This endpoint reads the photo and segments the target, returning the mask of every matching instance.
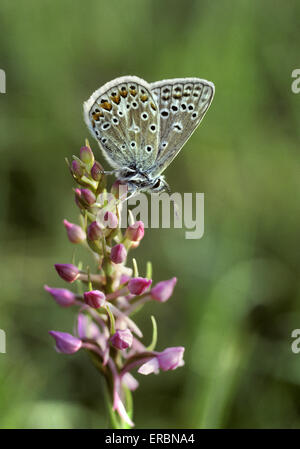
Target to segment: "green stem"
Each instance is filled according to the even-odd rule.
[[[108,412],[112,429],[121,429],[122,427],[122,423],[119,423],[119,421],[118,416],[115,410],[113,410],[112,401],[110,395],[109,387],[107,383],[108,382],[105,382],[104,389],[104,394]]]

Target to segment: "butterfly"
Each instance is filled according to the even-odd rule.
[[[84,119],[91,133],[97,140],[104,156],[112,167],[117,178],[128,185],[128,190],[133,193],[146,191],[156,193],[170,189],[162,173],[177,155],[185,143],[201,122],[212,101],[215,89],[213,83],[199,78],[178,78],[159,81],[150,84],[141,78],[134,76],[124,76],[112,80],[94,92],[84,104]]]

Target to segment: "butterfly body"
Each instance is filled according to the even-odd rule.
[[[214,94],[214,85],[210,82],[196,78],[185,78],[160,81],[150,84],[140,78],[133,76],[125,76],[111,81],[93,93],[89,100],[84,103],[84,115],[85,121],[92,134],[96,138],[105,157],[113,168],[118,179],[127,183],[130,191],[145,191],[158,192],[169,189],[162,173],[178,153],[186,141],[194,131],[201,121],[211,102]]]

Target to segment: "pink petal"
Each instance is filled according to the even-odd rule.
[[[141,366],[138,370],[139,373],[145,375],[147,375],[153,373],[157,374],[159,371],[159,365],[158,361],[156,357],[154,357],[142,365]]]
[[[134,424],[131,420],[127,413],[123,404],[119,396],[117,391],[115,391],[114,394],[114,399],[113,410],[117,410],[117,411],[122,419],[129,425],[133,428]]]
[[[129,389],[129,390],[134,391],[138,388],[139,384],[139,382],[128,372],[123,376],[122,381]]]

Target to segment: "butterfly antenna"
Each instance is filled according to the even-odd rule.
[[[115,171],[113,170],[111,171],[103,171],[103,174],[106,175],[111,175],[115,174]]]

